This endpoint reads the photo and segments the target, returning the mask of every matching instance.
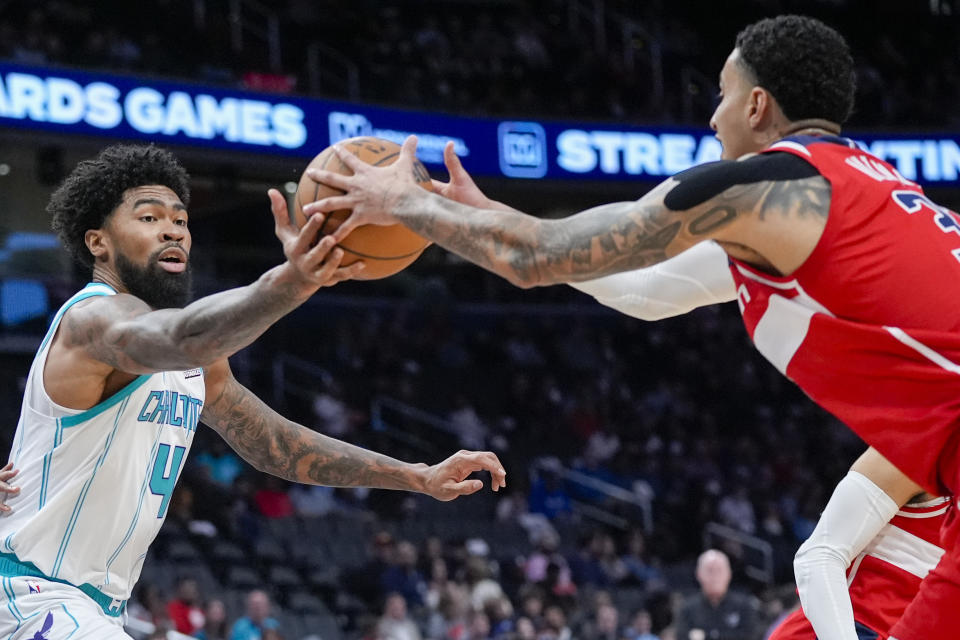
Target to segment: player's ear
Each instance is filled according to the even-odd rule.
[[[95,260],[106,260],[109,250],[109,240],[106,236],[102,228],[87,230],[84,237],[85,243],[88,249],[93,256]]]
[[[773,114],[774,109],[776,109],[776,103],[769,91],[759,86],[754,86],[751,91],[747,104],[747,115],[749,123],[753,129],[761,127],[765,120],[768,120]]]

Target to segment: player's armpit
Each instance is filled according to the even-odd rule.
[[[494,489],[505,485],[505,472],[496,456],[488,452],[459,452],[438,465],[410,464],[325,436],[284,418],[269,407],[234,378],[225,360],[207,369],[205,375],[208,393],[201,420],[219,433],[240,456],[259,470],[295,482],[342,487],[366,487],[418,491],[442,500],[447,500],[474,492],[481,487],[479,481],[466,478],[474,471],[490,470]]]

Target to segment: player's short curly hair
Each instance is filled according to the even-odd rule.
[[[853,60],[846,42],[839,33],[819,20],[803,16],[785,15],[761,20],[747,27],[737,35],[736,44],[743,63],[753,73],[758,85],[769,91],[777,101],[787,118],[794,121],[811,118],[821,118],[843,125],[853,110],[856,83]]]
[[[189,176],[183,167],[170,152],[152,145],[114,145],[104,149],[94,158],[80,162],[77,166],[51,196],[47,209],[52,218],[52,227],[67,250],[83,265],[93,268],[94,260],[85,243],[85,231],[101,228],[108,216],[121,204],[124,192],[132,188],[148,185],[161,185],[170,188],[181,200],[185,206],[189,205]]]

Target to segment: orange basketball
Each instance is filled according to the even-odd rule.
[[[341,262],[342,267],[362,259],[366,266],[357,279],[379,279],[395,274],[416,260],[430,242],[401,224],[387,226],[363,225],[353,230],[339,245],[345,254]],[[357,137],[340,142],[346,149],[368,164],[379,166],[392,164],[398,157],[401,146],[391,141],[370,137]],[[292,213],[292,222],[299,229],[306,221],[302,208],[306,204],[329,196],[340,195],[341,191],[316,182],[304,172],[299,181]],[[325,149],[311,161],[307,168],[318,168],[346,175],[354,173],[338,157],[331,146]],[[338,210],[328,214],[319,233],[326,235],[334,231],[349,214],[350,210]],[[414,169],[419,185],[432,191],[430,177],[424,166],[417,159]]]

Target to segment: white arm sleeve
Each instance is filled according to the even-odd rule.
[[[736,288],[729,269],[727,256],[723,249],[713,241],[704,241],[661,263],[646,268],[614,274],[593,280],[569,284],[574,287],[596,298],[600,303],[633,317],[645,320],[656,320],[686,313],[697,307],[734,300],[736,296]]]
[[[835,489],[813,533],[799,548],[794,561],[795,575],[802,607],[819,640],[857,640],[851,603],[849,595],[846,570],[872,539],[884,528],[899,509],[898,505],[881,489],[865,476],[851,470]]]

